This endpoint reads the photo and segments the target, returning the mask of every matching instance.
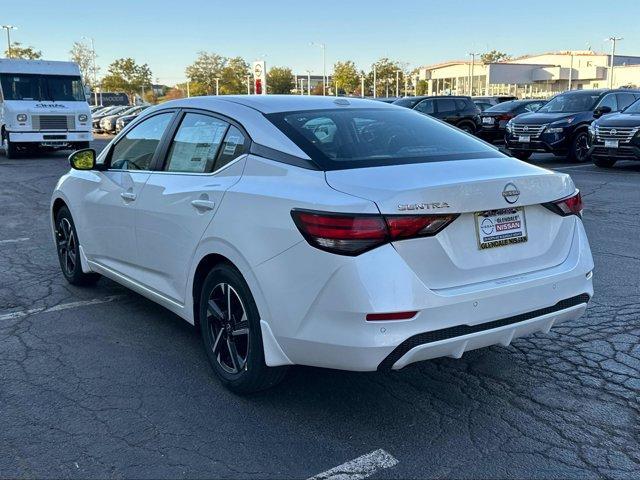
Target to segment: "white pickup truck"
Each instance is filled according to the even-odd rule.
[[[76,149],[87,148],[93,138],[91,127],[91,115],[78,65],[71,62],[32,60],[0,59],[0,136],[7,158],[15,157],[19,151],[39,146]]]

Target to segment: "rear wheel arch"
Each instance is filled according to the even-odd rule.
[[[215,266],[223,263],[229,265],[239,271],[239,269],[226,257],[217,253],[212,253],[203,257],[199,262],[195,270],[193,277],[192,295],[193,301],[193,311],[194,325],[198,328],[200,323],[199,314],[201,289],[208,274]]]

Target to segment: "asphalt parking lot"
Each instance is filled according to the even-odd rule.
[[[62,279],[51,237],[48,213],[50,195],[58,178],[68,169],[65,151],[12,160],[0,158],[0,477],[95,478],[308,478],[380,449],[395,460],[379,468],[371,478],[638,478],[640,467],[640,163],[622,163],[607,172],[590,165],[572,165],[551,156],[535,156],[531,162],[570,173],[583,193],[586,208],[584,219],[596,263],[594,278],[596,292],[585,317],[542,334],[514,341],[512,345],[469,352],[460,360],[442,359],[415,364],[399,372],[362,374],[297,367],[279,387],[251,397],[238,397],[225,390],[212,375],[196,330],[170,312],[104,278],[93,288],[73,288]],[[93,142],[99,150],[107,140]]]

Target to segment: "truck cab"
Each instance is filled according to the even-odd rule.
[[[1,139],[7,158],[15,157],[19,151],[41,146],[72,149],[87,148],[92,139],[91,122],[91,115],[78,65],[72,62],[33,60],[1,59],[0,64],[0,131]]]

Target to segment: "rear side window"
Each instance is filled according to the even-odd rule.
[[[214,117],[192,113],[187,113],[184,117],[171,144],[167,159],[166,170],[172,172],[204,173],[212,171],[220,146],[230,124]]]
[[[324,170],[328,170],[424,162],[498,157],[503,156],[496,149],[432,118],[407,109],[336,109],[277,113],[265,115],[274,124]]]
[[[214,169],[217,170],[221,168],[229,163],[245,152],[245,146],[246,138],[239,129],[234,126],[230,126],[222,144]]]
[[[438,113],[449,113],[457,111],[455,99],[437,99],[436,103],[437,107]]]

